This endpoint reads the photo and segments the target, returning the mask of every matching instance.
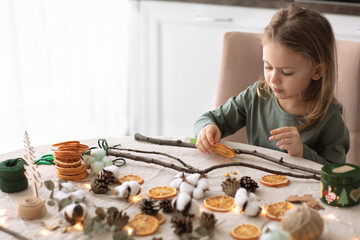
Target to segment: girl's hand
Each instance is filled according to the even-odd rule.
[[[271,135],[274,135],[269,137],[269,141],[273,141],[277,140],[277,141],[276,145],[282,150],[287,150],[288,154],[292,156],[304,157],[303,156],[303,145],[298,129],[294,127],[284,127],[276,129],[275,129],[270,132]]]
[[[211,145],[212,145],[217,142],[219,142],[221,137],[221,133],[219,129],[216,125],[210,124],[202,128],[197,137],[196,147],[202,152],[205,153],[210,153],[212,152]]]

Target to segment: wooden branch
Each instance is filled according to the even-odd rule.
[[[2,231],[10,235],[11,235],[16,238],[22,240],[30,240],[30,239],[23,236],[18,233],[8,229],[0,225],[0,231]]]
[[[174,164],[166,163],[162,161],[152,158],[142,157],[144,156],[139,156],[128,153],[121,152],[115,149],[108,148],[108,155],[118,157],[126,158],[151,164],[154,164],[159,165],[164,167],[173,169],[181,172],[194,173],[198,172],[200,170],[195,170],[178,166]]]
[[[282,175],[290,176],[296,178],[300,178],[320,180],[320,179],[316,174],[308,175],[295,174],[290,172],[284,172],[270,169],[251,164],[239,162],[228,163],[224,164],[215,165],[206,169],[202,170],[189,169],[172,164],[166,163],[160,160],[134,155],[129,153],[125,153],[121,152],[117,149],[108,149],[108,155],[117,157],[121,157],[131,159],[137,161],[145,162],[150,164],[154,164],[179,171],[189,173],[196,173],[205,174],[216,169],[227,167],[236,166],[240,166],[247,167],[267,172],[275,174]]]
[[[114,147],[116,148],[108,148],[111,149],[116,149],[122,151],[130,151],[139,153],[154,154],[162,155],[173,159],[181,163],[184,167],[194,170],[198,170],[198,169],[188,164],[187,164],[179,158],[176,157],[169,154],[155,151],[148,151],[133,149],[129,149]]]
[[[284,161],[283,158],[278,159],[255,150],[237,149],[232,149],[234,150],[236,154],[246,154],[255,156],[272,162],[289,168],[291,169],[295,169],[303,171],[309,173],[321,175],[321,172],[316,170],[300,166],[295,164],[289,163]],[[192,148],[196,148],[196,145],[191,143],[184,142],[180,140],[166,140],[147,137],[142,135],[138,133],[137,132],[134,136],[135,139],[139,141],[143,141],[155,144],[162,145],[174,146]]]

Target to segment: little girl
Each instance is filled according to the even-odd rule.
[[[203,114],[195,124],[195,132],[197,136],[197,148],[204,153],[210,153],[212,144],[219,142],[221,137],[225,137],[234,133],[241,128],[246,126],[248,144],[279,150],[287,151],[289,155],[301,157],[323,164],[337,162],[345,162],[345,158],[349,148],[349,132],[342,117],[342,108],[334,96],[334,91],[337,74],[334,35],[330,24],[325,17],[315,11],[304,9],[293,4],[289,8],[279,10],[265,29],[262,41],[263,48],[264,78],[252,85],[235,97],[230,98],[226,103],[215,110]]]

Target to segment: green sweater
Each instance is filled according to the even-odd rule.
[[[299,125],[294,116],[283,111],[278,102],[275,96],[260,99],[257,94],[257,88],[258,82],[257,82],[235,97],[230,98],[226,103],[215,110],[204,113],[197,121],[194,127],[196,136],[203,127],[209,124],[214,124],[218,126],[221,132],[222,137],[228,136],[234,133],[241,128],[246,126],[247,138],[247,143],[254,145],[281,151],[276,145],[276,141],[269,142],[270,131],[274,129],[286,126],[297,126]],[[304,145],[303,157],[310,160],[323,164],[338,162],[345,162],[350,143],[349,138],[349,132],[342,117],[342,108],[338,105],[332,104],[323,122],[317,127],[309,131],[300,132],[300,136]]]

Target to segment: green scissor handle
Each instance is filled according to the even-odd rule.
[[[41,156],[39,159],[35,160],[35,163],[39,165],[55,165],[54,160],[54,158],[52,154],[48,154]]]

